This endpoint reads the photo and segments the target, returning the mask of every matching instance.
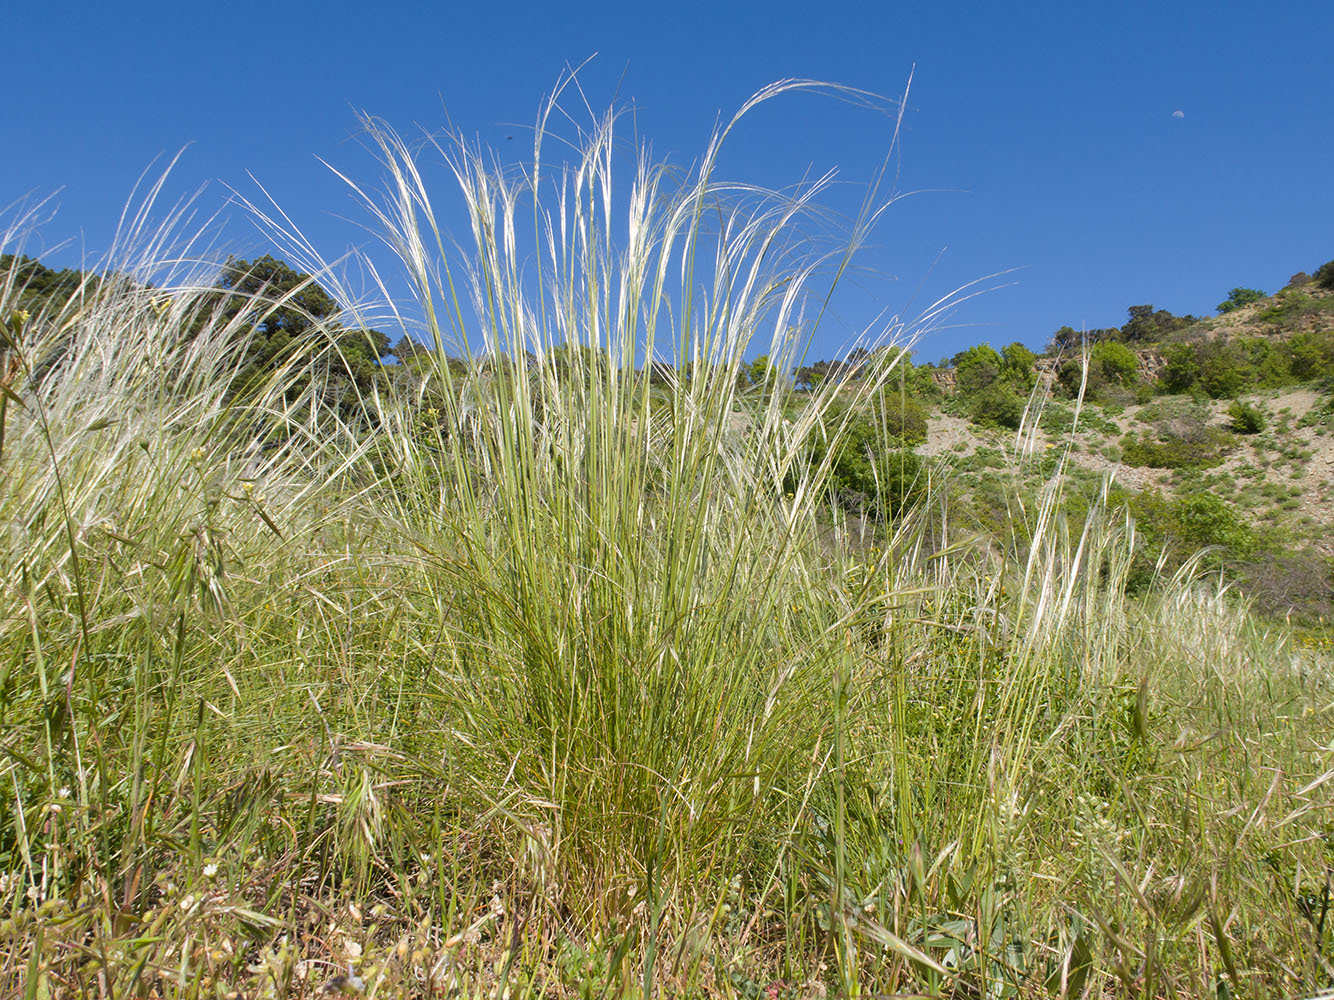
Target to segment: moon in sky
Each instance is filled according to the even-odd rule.
[[[1171,117],[1175,119],[1184,119],[1185,115],[1184,111],[1180,110],[1176,110],[1172,112]]]

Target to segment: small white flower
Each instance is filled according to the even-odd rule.
[[[206,879],[212,879],[217,874],[218,866],[216,863],[210,862],[203,867],[203,874]]]
[[[70,786],[62,786],[58,792],[58,798],[63,799],[69,799],[72,793]]]

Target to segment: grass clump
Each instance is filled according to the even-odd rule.
[[[300,306],[300,293],[255,295],[255,311],[219,307],[210,278],[159,267],[175,257],[163,239],[138,240],[152,284],[109,278],[41,314],[21,315],[22,274],[10,269],[0,290],[4,332],[4,581],[0,655],[0,844],[4,990],[117,995],[314,995],[327,985],[370,995],[475,993],[690,994],[1162,995],[1218,990],[1265,995],[1325,986],[1328,931],[1313,905],[1327,879],[1329,662],[1322,646],[1266,634],[1191,562],[1127,597],[1139,528],[1093,489],[1067,518],[1060,456],[1043,454],[1044,490],[1005,493],[1007,535],[960,532],[939,482],[903,503],[873,458],[903,447],[882,404],[909,332],[895,324],[866,341],[866,372],[851,393],[832,381],[799,394],[786,378],[753,378],[752,353],[790,373],[803,355],[803,294],[821,302],[851,251],[818,252],[798,238],[825,184],[781,195],[718,181],[714,169],[729,123],[685,179],[638,155],[622,194],[614,115],[595,121],[568,162],[548,162],[553,102],[539,121],[533,163],[514,174],[463,142],[427,146],[457,182],[471,227],[467,253],[441,232],[419,154],[381,123],[367,123],[387,166],[387,192],[367,195],[425,315],[420,347],[392,378],[356,381],[339,344],[364,318],[312,316],[286,355],[236,393],[249,335],[236,316]],[[831,487],[865,454],[862,512],[900,515],[859,526]]]

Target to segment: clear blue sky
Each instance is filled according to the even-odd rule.
[[[923,192],[894,206],[862,261],[868,273],[815,348],[827,356],[864,320],[869,301],[908,315],[955,286],[1010,268],[1006,286],[963,305],[950,328],[922,345],[920,358],[932,359],[980,341],[1042,345],[1057,326],[1119,326],[1130,304],[1148,303],[1180,313],[1209,314],[1236,284],[1273,290],[1334,256],[1334,5],[1326,3],[1014,3],[596,3],[158,3],[124,4],[21,4],[5,12],[5,99],[0,105],[0,205],[57,191],[58,214],[26,248],[35,253],[68,241],[50,262],[70,265],[103,252],[133,183],[153,158],[190,145],[168,188],[182,194],[210,180],[202,205],[223,204],[228,184],[253,194],[252,173],[329,258],[372,241],[354,225],[366,219],[318,156],[372,182],[378,173],[358,139],[357,109],[381,116],[404,132],[452,124],[518,160],[525,146],[522,128],[565,66],[598,54],[580,77],[593,104],[635,103],[638,128],[659,154],[687,165],[701,151],[713,124],[766,82],[810,76],[897,97],[916,66],[897,163],[897,189]],[[891,122],[832,102],[802,96],[767,107],[747,125],[725,164],[727,176],[776,185],[839,165],[849,206],[886,151]],[[224,244],[244,256],[267,252],[254,229],[233,221]]]

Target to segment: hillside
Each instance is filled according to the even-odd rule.
[[[1000,531],[1026,493],[1031,498],[1061,461],[1076,514],[1110,481],[1110,501],[1136,517],[1143,569],[1163,558],[1173,566],[1202,546],[1211,546],[1204,562],[1221,570],[1267,614],[1317,623],[1334,614],[1334,291],[1298,274],[1290,287],[1209,318],[1180,317],[1136,306],[1125,328],[1095,331],[1073,343],[1069,327],[1057,333],[1047,351],[1028,360],[1019,344],[998,353],[982,346],[960,353],[947,365],[917,367],[898,383],[900,398],[886,404],[889,410],[920,408],[926,422],[912,444],[948,486],[949,501],[986,531]]]

